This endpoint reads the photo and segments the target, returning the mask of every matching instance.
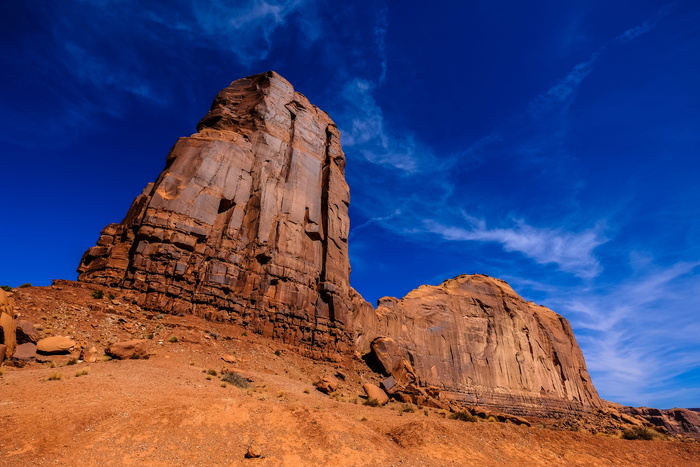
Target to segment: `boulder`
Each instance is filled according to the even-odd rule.
[[[330,394],[336,391],[339,385],[338,381],[331,377],[324,377],[316,384],[316,388],[320,391],[326,394]]]
[[[15,331],[16,327],[16,321],[13,315],[8,314],[3,312],[4,313],[0,313],[0,326],[3,330],[3,343],[6,347],[6,356],[7,358],[11,357],[17,344]]]
[[[37,352],[48,355],[53,354],[66,354],[70,352],[77,343],[69,337],[61,336],[55,336],[42,339],[37,342]]]
[[[149,350],[150,340],[130,340],[128,341],[117,342],[109,346],[109,348],[104,352],[110,357],[121,360],[130,359],[148,359],[150,355]]]
[[[368,398],[369,399],[373,399],[377,400],[380,405],[386,404],[389,400],[388,395],[379,387],[373,384],[369,383],[363,384],[363,389]]]
[[[39,332],[32,323],[26,320],[18,320],[16,324],[16,338],[18,344],[22,344],[30,342],[35,344],[39,341],[40,337],[40,333]]]
[[[257,443],[251,443],[248,448],[245,455],[245,458],[258,458],[262,457],[262,451],[260,447]]]
[[[26,361],[31,360],[36,358],[37,354],[37,345],[31,342],[19,344],[16,348],[12,357],[13,360],[20,361]]]
[[[85,349],[81,350],[80,354],[79,359],[82,360],[87,363],[94,363],[97,359],[98,351],[96,347],[92,346],[92,347]]]
[[[5,344],[0,344],[0,364],[2,364],[6,357],[7,347]]]
[[[234,363],[236,362],[236,358],[235,356],[230,354],[225,354],[227,355],[221,356],[222,360],[228,363]]]

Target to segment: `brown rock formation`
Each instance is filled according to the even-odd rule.
[[[216,320],[233,321],[263,335],[280,339],[313,356],[333,358],[355,346],[367,353],[371,344],[381,371],[394,378],[385,380],[387,391],[412,400],[438,400],[422,388],[435,385],[436,394],[447,394],[471,404],[491,405],[512,413],[567,413],[600,405],[568,323],[553,311],[525,302],[503,282],[482,276],[462,276],[436,287],[423,286],[401,299],[385,298],[376,311],[349,287],[349,266],[347,242],[349,190],[344,178],[345,161],[335,124],[278,74],[271,72],[238,80],[219,93],[195,134],[174,144],[161,175],[138,196],[121,223],[106,226],[95,247],[90,248],[81,259],[79,280],[128,289],[132,299],[142,307],[172,313],[190,313]]]
[[[357,319],[366,324],[356,334],[357,345],[366,351],[372,347],[384,370],[396,377],[397,382],[410,379],[411,370],[421,386],[437,386],[457,400],[487,407],[497,407],[510,413],[553,415],[584,411],[600,406],[601,402],[588,374],[583,357],[567,321],[549,309],[523,300],[504,281],[480,275],[463,275],[437,286],[421,286],[400,300],[388,297],[381,300],[375,314],[371,308],[364,307],[358,311]],[[374,340],[378,336],[391,336],[393,341],[385,339]]]
[[[5,348],[5,354],[6,358],[10,358],[13,354],[17,344],[16,337],[16,317],[12,299],[6,294],[4,290],[0,289],[0,344],[4,344]]]
[[[199,122],[197,134],[179,140],[171,150],[162,174],[137,197],[121,224],[110,224],[103,230],[96,246],[89,249],[81,259],[79,280],[135,290],[135,300],[141,307],[176,313],[187,313],[240,323],[258,332],[310,350],[312,355],[329,356],[348,349],[349,340],[342,327],[348,313],[349,267],[347,244],[349,190],[344,178],[345,158],[339,142],[339,133],[333,121],[276,73],[270,72],[236,81],[218,94],[208,114]]]
[[[632,407],[622,406],[618,408],[621,413],[642,417],[656,427],[663,427],[669,432],[673,434],[694,438],[700,441],[700,413],[694,410],[681,408],[665,409],[659,409],[643,407]]]

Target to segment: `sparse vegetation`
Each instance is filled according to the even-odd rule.
[[[489,415],[487,419],[488,422],[498,422],[498,419],[493,415]]]
[[[212,380],[212,376],[211,375],[207,375],[206,378],[208,380]]]
[[[208,371],[207,369],[207,374],[211,375],[212,376],[218,376],[218,375],[217,371],[213,369],[209,369]]]
[[[250,381],[239,374],[235,372],[229,371],[221,375],[221,380],[243,389],[250,387]]]
[[[115,294],[111,293],[108,294],[108,299],[110,300],[114,300],[116,298]]]
[[[23,288],[32,287],[32,284],[30,283],[26,283],[21,285],[20,285],[16,288]]]
[[[5,371],[3,368],[0,368],[0,376],[3,376]]]
[[[302,391],[306,394],[310,394],[310,390],[307,388]]]
[[[7,285],[2,285],[0,288],[1,289],[7,292],[11,292],[13,289],[13,288]]]
[[[171,343],[177,343],[179,340],[177,336],[172,336],[167,340]]]
[[[63,378],[63,374],[59,372],[53,372],[47,379],[47,380],[52,381],[60,380]]]
[[[277,356],[280,357],[282,355],[282,351],[281,350],[277,350],[273,353]]]
[[[226,388],[228,385],[228,383],[227,383],[223,381],[222,381],[220,386],[223,388]]]
[[[67,366],[74,365],[78,363],[78,359],[77,358],[73,358],[66,363]]]
[[[154,334],[153,333],[149,333],[146,335],[146,339],[152,340],[154,338]]]
[[[247,332],[245,331],[243,332],[242,332],[241,336],[243,337],[247,336]]]
[[[621,439],[634,440],[653,440],[661,435],[655,430],[649,427],[636,426],[622,430]]]
[[[83,368],[75,373],[75,377],[77,377],[84,376],[89,374],[89,368]]]
[[[415,413],[416,411],[416,409],[414,405],[410,403],[405,403],[402,409],[402,412],[409,413]]]
[[[365,417],[363,417],[359,420],[362,422],[366,422],[368,419]]]
[[[477,417],[476,417],[469,412],[467,411],[458,411],[453,413],[448,417],[451,419],[459,420],[467,422],[474,422],[478,421]]]
[[[375,398],[369,398],[365,400],[363,404],[367,406],[375,407],[379,407],[381,405],[377,399]]]
[[[92,297],[96,299],[102,299],[104,296],[104,291],[100,290],[96,290],[92,292]]]

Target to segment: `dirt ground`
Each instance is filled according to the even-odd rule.
[[[319,465],[358,466],[548,465],[635,466],[700,466],[700,444],[675,441],[628,441],[609,436],[483,421],[473,423],[448,419],[440,411],[391,402],[385,407],[362,406],[361,383],[380,380],[355,357],[339,363],[315,362],[274,341],[267,340],[235,326],[209,322],[195,317],[179,317],[146,312],[120,300],[120,291],[104,289],[104,299],[92,298],[94,286],[78,287],[65,283],[50,287],[19,289],[12,294],[22,317],[39,325],[43,335],[70,335],[82,346],[103,349],[111,342],[134,338],[150,338],[152,355],[149,359],[68,364],[78,354],[45,358],[21,368],[3,366],[0,381],[0,465],[203,465],[298,466]],[[253,381],[248,389],[229,384],[224,387],[218,376],[223,369],[234,370]],[[332,397],[321,393],[311,384],[326,375],[340,379],[340,389]],[[251,444],[259,447],[263,457],[250,459],[244,457]],[[235,363],[223,362],[223,355],[235,355]]]

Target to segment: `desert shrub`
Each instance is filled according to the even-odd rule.
[[[177,343],[179,341],[178,337],[174,336],[172,336],[167,340],[171,343]]]
[[[27,283],[23,284],[17,287],[18,288],[23,288],[32,287],[32,284],[30,283]]]
[[[50,381],[60,380],[63,378],[63,374],[59,372],[53,372],[47,379]]]
[[[367,406],[375,407],[379,407],[381,405],[378,400],[379,399],[373,398],[369,398],[365,400],[363,404]]]
[[[658,432],[652,428],[640,426],[635,426],[630,428],[624,429],[621,435],[622,439],[633,440],[652,440],[659,436]]]
[[[1,289],[7,292],[11,292],[13,290],[12,287],[11,287],[7,285],[2,285],[0,288]]]
[[[222,388],[226,388],[228,385],[228,383],[223,381],[222,381],[220,385]]]
[[[108,294],[108,299],[110,300],[114,300],[116,298],[115,294],[111,293]]]
[[[494,415],[490,415],[487,417],[487,421],[490,422],[498,422],[498,419]]]
[[[89,368],[83,368],[83,369],[78,371],[75,373],[75,377],[77,377],[84,376],[89,374]]]
[[[250,385],[250,381],[239,374],[235,372],[229,371],[221,375],[221,380],[225,382],[229,383],[240,388],[248,388]]]
[[[274,353],[275,355],[279,357],[280,356],[282,355],[282,351],[280,350],[276,350]]]
[[[362,422],[366,422],[368,419],[365,417],[363,417],[359,420]]]
[[[453,413],[448,417],[451,419],[459,420],[467,422],[475,422],[477,421],[477,417],[476,417],[467,411],[458,411]]]
[[[247,332],[245,331],[243,332],[242,332],[241,336],[245,337],[246,335],[247,337]]]
[[[416,411],[416,409],[414,405],[409,403],[405,403],[402,409],[403,412],[410,413],[415,413]]]
[[[302,391],[306,394],[310,394],[310,390],[307,388]]]
[[[74,365],[78,363],[78,359],[74,358],[73,358],[66,363],[67,366]]]
[[[217,371],[213,369],[209,369],[208,371],[207,369],[207,374],[211,375],[212,376],[218,376],[218,375]]]
[[[92,297],[96,299],[102,299],[104,296],[104,291],[100,290],[96,290],[92,292]]]

